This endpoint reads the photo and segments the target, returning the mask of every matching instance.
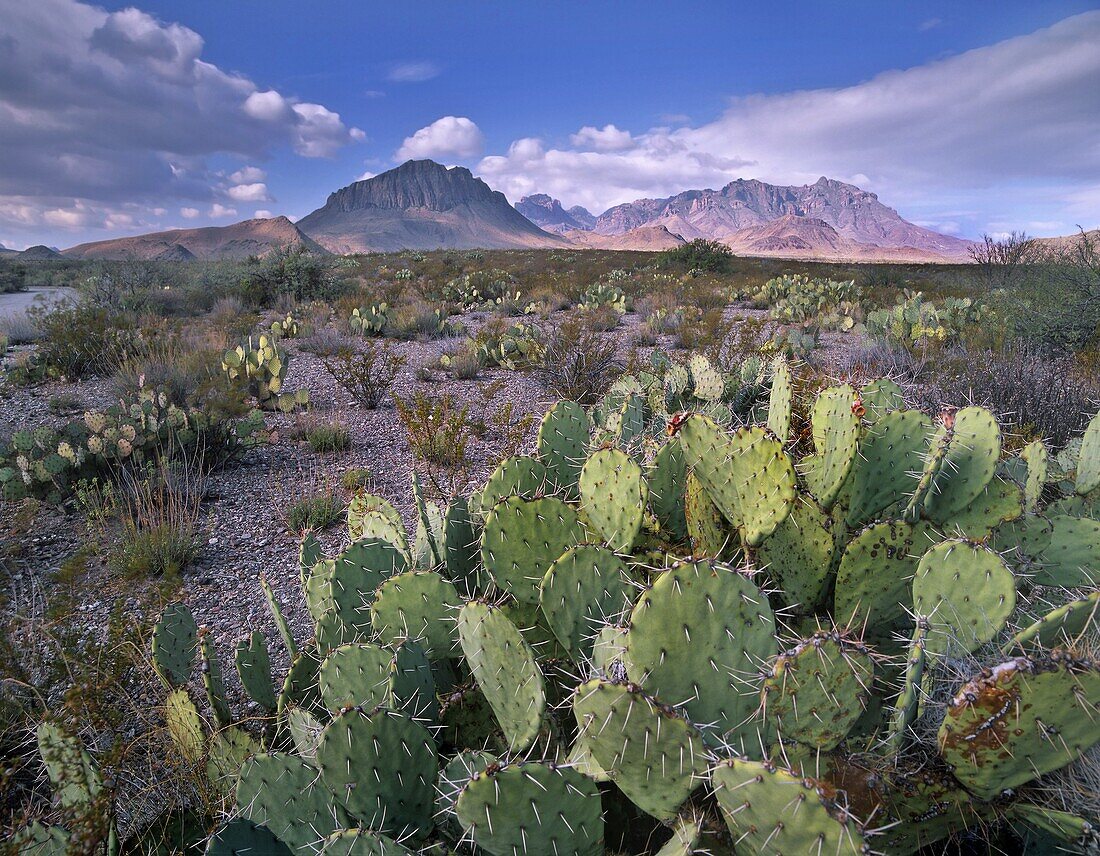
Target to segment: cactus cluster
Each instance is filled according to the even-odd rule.
[[[162,390],[141,388],[131,402],[121,401],[102,410],[92,410],[56,429],[45,426],[15,432],[9,442],[0,441],[0,483],[3,499],[14,501],[31,495],[55,503],[65,498],[77,481],[110,473],[120,466],[137,466],[158,456],[204,444],[215,427],[209,414],[199,409],[181,407],[171,402]],[[263,427],[262,414],[256,412],[231,425],[232,443],[250,443]]]
[[[561,401],[542,420],[535,454],[507,458],[480,489],[438,508],[413,484],[418,533],[411,537],[394,505],[364,493],[349,508],[349,545],[327,559],[312,535],[302,541],[300,567],[313,638],[294,639],[269,588],[264,589],[292,660],[284,681],[273,683],[266,641],[255,630],[238,643],[234,660],[243,687],[261,711],[262,730],[230,712],[213,643],[181,605],[170,607],[153,631],[153,663],[171,691],[164,713],[180,750],[226,792],[226,815],[211,835],[208,852],[441,853],[533,854],[942,852],[953,835],[992,840],[1008,831],[1072,853],[1096,843],[1095,819],[1047,803],[1043,775],[1064,775],[1100,742],[1100,662],[1096,661],[1100,415],[1071,454],[1004,457],[997,422],[979,407],[931,418],[905,408],[889,383],[822,390],[809,408],[811,425],[792,425],[790,372],[782,362],[754,372],[771,380],[764,407],[748,409],[760,424],[746,423],[725,404],[730,378],[693,359],[687,381],[673,368],[589,412]],[[73,746],[52,755],[72,771],[57,779],[74,800],[95,797],[86,756]],[[663,405],[668,388],[679,402],[689,390],[700,412],[670,414]],[[202,714],[192,695],[201,685],[210,714]],[[192,680],[196,655],[204,680]],[[38,826],[34,836],[64,835]]]
[[[352,313],[349,319],[349,326],[352,332],[362,335],[380,335],[384,330],[389,314],[390,306],[385,302],[380,302],[366,307],[353,309]]]
[[[631,300],[621,288],[613,284],[614,280],[610,283],[599,282],[589,285],[577,306],[583,311],[594,310],[605,306],[610,307],[621,315],[633,310],[633,305]]]
[[[868,333],[873,337],[904,346],[911,347],[929,342],[944,342],[954,340],[968,325],[989,324],[994,311],[982,301],[967,297],[959,298],[949,297],[939,306],[925,299],[921,293],[906,289],[901,299],[892,307],[872,311],[867,314],[865,325]]]
[[[242,380],[261,408],[288,412],[309,405],[308,390],[300,389],[292,393],[281,392],[289,367],[289,355],[279,347],[274,338],[261,334],[254,344],[252,338],[225,353],[222,362],[222,369],[231,381]]]
[[[289,312],[284,319],[273,321],[270,327],[272,338],[276,340],[281,339],[286,339],[297,338],[301,335],[303,323],[293,317]]]
[[[850,330],[856,327],[862,315],[861,307],[862,291],[854,281],[838,281],[798,274],[787,274],[768,281],[756,291],[749,295],[752,301],[770,306],[771,318],[790,324],[820,328]]]

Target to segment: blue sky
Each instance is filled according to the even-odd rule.
[[[269,0],[80,4],[76,0],[0,1],[0,147],[13,155],[0,160],[0,243],[15,247],[42,242],[58,246],[161,228],[227,223],[265,211],[301,217],[359,175],[384,171],[409,154],[468,166],[515,201],[524,193],[543,191],[598,212],[612,204],[746,177],[799,185],[825,174],[872,190],[909,219],[965,237],[1020,228],[1037,235],[1100,226],[1100,4],[1087,2],[885,3],[430,2],[398,4]]]

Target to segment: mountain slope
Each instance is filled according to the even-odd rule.
[[[596,218],[582,206],[574,206],[567,211],[563,209],[560,202],[546,194],[534,194],[520,199],[515,208],[525,217],[544,230],[558,234],[571,230],[589,231],[595,226]]]
[[[315,253],[325,251],[307,237],[285,216],[266,219],[251,219],[227,226],[172,230],[149,234],[82,244],[62,252],[63,257],[81,259],[164,260],[183,261],[191,260],[242,259],[252,255],[263,255],[279,247],[303,245]]]
[[[574,230],[563,233],[563,236],[576,246],[589,249],[656,251],[671,249],[686,243],[685,239],[669,231],[667,227],[662,226],[641,226],[619,235],[602,235],[592,231]]]
[[[498,249],[566,246],[564,241],[541,230],[509,204],[506,198],[462,167],[447,168],[430,160],[409,161],[368,180],[356,182],[331,194],[325,205],[300,220],[297,225],[306,234],[331,251],[341,253],[422,249]]]
[[[907,222],[896,211],[879,202],[877,195],[848,184],[823,177],[810,186],[778,186],[755,180],[737,179],[719,190],[690,190],[664,199],[643,199],[613,207],[599,216],[594,230],[605,235],[622,234],[641,225],[662,225],[687,239],[706,238],[727,242],[744,241],[746,237],[736,238],[737,233],[785,218],[802,218],[816,223],[787,220],[780,231],[797,232],[807,240],[814,235],[825,242],[820,246],[812,243],[799,249],[808,255],[832,256],[835,251],[834,241],[816,222],[829,226],[841,240],[852,243],[857,258],[878,255],[889,258],[901,250],[906,257],[951,260],[966,260],[969,243]],[[791,248],[781,246],[776,250],[758,249],[758,253],[789,252]],[[769,239],[750,236],[752,242]]]

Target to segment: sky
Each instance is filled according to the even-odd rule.
[[[140,0],[137,6],[69,0],[0,0],[0,244],[15,249],[41,243],[56,247],[170,228],[223,225],[258,215],[285,214],[296,220],[323,204],[329,192],[415,157],[466,166],[512,200],[540,191],[598,214],[614,204],[752,177],[780,184],[809,184],[823,175],[858,185],[918,224],[967,238],[1018,230],[1042,237],[1100,226],[1100,2],[880,2],[659,2],[616,0],[377,2],[274,0]]]

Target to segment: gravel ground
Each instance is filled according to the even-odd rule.
[[[325,489],[346,496],[339,486],[340,474],[351,468],[367,467],[373,474],[370,490],[389,499],[401,510],[411,533],[416,521],[410,503],[411,456],[402,424],[390,398],[378,410],[365,410],[334,382],[315,355],[302,351],[294,340],[286,343],[292,354],[286,389],[308,388],[312,404],[308,417],[270,413],[266,421],[277,437],[274,443],[249,452],[243,459],[213,474],[203,506],[203,549],[194,564],[185,571],[177,597],[190,605],[198,622],[212,628],[231,695],[241,700],[240,686],[231,663],[234,643],[253,628],[265,632],[279,671],[287,664],[257,579],[262,573],[269,579],[299,640],[312,634],[300,589],[297,562],[297,533],[288,532],[284,513],[294,500]],[[90,537],[82,516],[70,503],[61,509],[42,508],[30,524],[19,525],[17,506],[0,503],[0,579],[9,611],[23,615],[40,615],[58,566]],[[442,351],[456,347],[461,340],[446,340],[396,343],[393,347],[409,359],[394,384],[393,393],[404,398],[419,390],[435,395],[448,392],[470,407],[470,417],[487,420],[505,402],[514,405],[514,421],[528,414],[535,417],[522,448],[532,449],[539,419],[554,399],[532,374],[486,369],[477,380],[459,381],[436,369],[429,380],[417,380],[416,368],[437,363]],[[49,400],[64,394],[77,400],[76,412],[109,404],[114,394],[109,380],[92,380],[79,383],[51,383],[33,389],[0,388],[0,433],[43,423],[58,424],[73,416],[51,414]],[[90,628],[100,625],[120,598],[131,617],[147,625],[146,605],[157,603],[156,582],[118,579],[98,559],[90,562],[79,601]],[[314,454],[305,442],[292,439],[297,419],[340,422],[350,432],[351,448],[335,456]],[[465,490],[483,482],[502,456],[499,437],[488,436],[470,441],[471,471]],[[832,336],[823,341],[817,360],[829,365],[851,342],[850,337]],[[345,528],[338,523],[320,536],[330,556],[346,542]],[[615,333],[624,356],[640,320],[631,313]],[[480,392],[487,384],[500,379],[500,390],[489,401]],[[462,319],[471,332],[486,318],[475,314]],[[767,314],[750,309],[730,309],[732,314],[748,317]],[[671,339],[666,337],[660,345],[671,351]]]

